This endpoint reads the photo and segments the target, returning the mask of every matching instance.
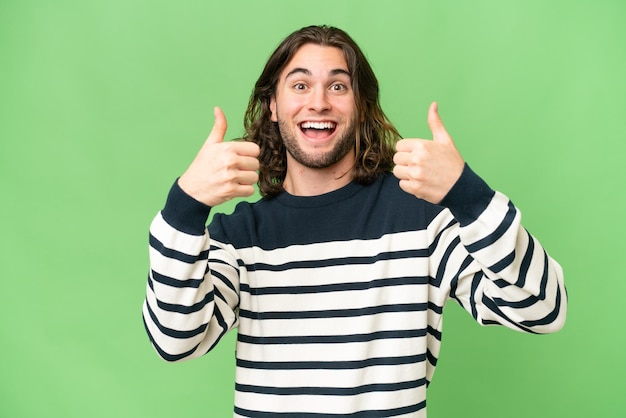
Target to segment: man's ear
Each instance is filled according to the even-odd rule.
[[[277,122],[276,106],[276,102],[275,97],[273,94],[270,99],[269,107],[271,112],[271,121],[273,122]]]

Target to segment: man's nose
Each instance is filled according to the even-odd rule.
[[[317,88],[312,91],[310,96],[309,105],[309,109],[318,112],[322,112],[330,110],[331,106],[328,95],[328,92],[323,88]]]

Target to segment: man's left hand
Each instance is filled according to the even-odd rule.
[[[408,193],[432,203],[437,204],[441,202],[459,178],[464,168],[464,161],[447,131],[438,113],[438,104],[433,101],[428,112],[428,123],[433,136],[433,140],[408,138],[398,141],[394,158],[395,166],[392,173],[400,180],[400,187]]]

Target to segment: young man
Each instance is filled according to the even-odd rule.
[[[255,87],[245,117],[246,141],[223,142],[227,120],[217,107],[213,131],[186,172],[174,183],[165,206],[150,226],[151,267],[143,313],[148,334],[159,355],[170,362],[203,356],[230,330],[237,327],[235,417],[305,417],[309,416],[426,417],[426,387],[432,378],[440,349],[443,306],[453,298],[481,324],[500,324],[523,332],[544,333],[560,330],[566,315],[566,297],[561,268],[520,224],[520,213],[505,196],[490,189],[464,162],[439,117],[436,104],[431,105],[427,118],[434,140],[401,139],[379,106],[377,80],[358,46],[340,29],[314,26],[292,33],[273,53]],[[263,198],[255,203],[240,203],[232,215],[216,214],[206,229],[210,209],[235,197],[252,195],[257,181]]]

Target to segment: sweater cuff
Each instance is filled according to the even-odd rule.
[[[195,199],[183,191],[178,184],[178,178],[171,188],[167,198],[165,206],[161,212],[162,216],[166,222],[176,229],[182,232],[193,235],[203,235],[206,228],[206,224],[211,208],[211,207]]]
[[[495,193],[469,166],[465,164],[463,171],[460,177],[439,205],[446,207],[450,210],[457,221],[463,226],[468,225],[477,219],[487,207],[491,201]]]

